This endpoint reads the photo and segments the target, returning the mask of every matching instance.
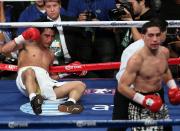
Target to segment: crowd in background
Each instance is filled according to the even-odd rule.
[[[45,18],[51,21],[110,21],[114,20],[118,21],[127,20],[133,21],[134,20],[149,20],[155,17],[160,17],[167,20],[180,20],[180,0],[134,0],[136,3],[131,2],[134,1],[132,0],[128,3],[123,1],[127,0],[61,0],[61,8],[52,7],[44,6],[43,0],[41,0],[34,2],[6,2],[0,1],[0,22],[33,22],[31,21],[43,22]],[[112,62],[119,61],[122,53],[125,48],[134,41],[140,39],[140,29],[132,27],[133,28],[109,28],[69,27],[59,27],[55,39],[50,47],[53,51],[56,57],[56,59],[53,64],[56,65],[63,65],[78,61],[83,64],[94,63]],[[180,55],[180,29],[176,28],[169,28],[168,30],[166,42],[162,43],[171,50],[170,57],[178,58]],[[0,46],[1,46],[14,38],[23,32],[27,28],[0,28]],[[105,78],[111,78],[115,76],[117,70],[107,70],[103,71],[89,71],[85,77],[89,77],[96,78],[94,77]],[[17,64],[17,59],[18,52],[14,52],[10,54],[5,55],[9,58],[1,63],[13,64]],[[10,72],[4,71],[0,71],[1,79],[7,78],[8,79],[13,78],[17,74]],[[171,67],[174,77],[179,77],[180,69],[178,65]],[[145,1],[145,6],[141,7],[140,2]],[[124,18],[125,17],[121,17],[125,15],[124,12],[128,14],[128,16]],[[78,77],[73,75],[72,73],[71,77]],[[125,7],[127,10],[123,11]],[[120,8],[123,7],[123,10]]]

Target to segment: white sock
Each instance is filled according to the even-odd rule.
[[[66,101],[71,101],[75,104],[76,104],[76,100],[72,99],[74,98],[70,98]]]
[[[34,97],[37,95],[35,93],[31,93],[29,96],[30,102],[33,98]]]

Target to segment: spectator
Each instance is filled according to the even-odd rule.
[[[2,1],[0,1],[0,22],[10,22],[11,20],[11,15],[12,7],[8,5],[4,5],[4,2]],[[0,28],[0,46],[2,46],[7,42],[9,42],[12,38],[12,33],[10,29]],[[10,56],[10,54],[5,54],[8,56]]]
[[[11,17],[12,10],[12,6],[8,5],[4,5],[4,2],[2,1],[0,1],[0,22],[11,22],[12,15]],[[10,29],[1,28],[0,31],[0,45],[5,43],[11,40],[12,38],[12,33]]]
[[[162,0],[153,0],[152,3],[152,7],[153,7],[155,11],[160,13],[161,6],[162,4]]]
[[[86,27],[88,28],[81,28],[81,35],[77,35],[76,40],[76,46],[78,53],[77,52],[79,61],[83,62],[84,63],[93,63],[110,62],[114,61],[115,53],[115,41],[113,29],[105,28],[92,28]],[[76,17],[78,22],[79,21],[108,21],[109,19],[108,13],[110,9],[115,7],[115,0],[69,0],[69,4],[68,6],[67,13],[69,16]],[[99,71],[95,72],[100,76],[98,77],[113,77],[114,74],[113,71]]]
[[[173,41],[169,43],[168,44],[170,51],[170,57],[173,58],[179,58],[180,56],[180,40],[178,41]]]
[[[38,0],[33,4],[32,4],[25,8],[25,10],[23,10],[19,17],[18,22],[31,22],[40,18],[45,14],[43,13],[45,13],[43,0]],[[21,34],[26,28],[18,28],[17,33],[17,35]]]
[[[12,15],[12,6],[6,4],[2,1],[0,1],[0,22],[11,22],[11,17],[12,19],[11,13]],[[12,38],[12,32],[11,28],[0,28],[0,48],[6,43],[10,41]],[[17,59],[16,61],[17,55],[17,53],[15,52],[11,52],[13,53],[9,53],[5,54],[7,58],[5,60],[1,61],[0,62],[2,62],[8,64],[17,64]],[[14,78],[16,74],[17,73],[6,71],[0,71],[0,76],[1,76],[0,78],[3,79],[14,79]]]
[[[127,21],[140,20],[140,21],[149,20],[154,17],[157,17],[159,15],[154,9],[152,6],[152,1],[154,0],[128,0],[130,6],[129,8],[125,8],[125,15],[120,15],[118,20],[123,20]],[[115,31],[117,31],[116,35],[120,35],[116,37],[117,39],[117,44],[118,52],[117,56],[119,56],[120,57],[122,52],[128,45],[134,41],[141,39],[141,35],[139,31],[140,30],[135,27],[131,27],[133,28],[118,29]],[[117,8],[120,2],[121,5],[122,4],[121,0],[119,0],[119,3],[117,3]],[[127,2],[124,3],[127,4]],[[118,58],[117,58],[118,60],[120,59]]]
[[[12,1],[7,1],[6,0],[5,5],[10,5],[11,6],[13,11],[12,10],[11,16],[12,14],[12,20],[10,21],[14,22],[17,22],[20,14],[25,8],[31,4],[31,2],[29,1],[18,1],[20,2],[14,1],[16,2]]]
[[[61,6],[62,4],[61,10],[62,8],[66,11],[68,6],[69,0],[61,0]],[[64,13],[60,13],[63,14],[64,14]],[[62,10],[60,11],[62,12]]]
[[[175,35],[175,40],[172,41],[168,43],[168,47],[170,51],[170,57],[173,58],[180,58],[180,31],[178,28]],[[176,78],[180,79],[180,65],[178,64],[174,65],[170,65],[170,67],[173,77]]]

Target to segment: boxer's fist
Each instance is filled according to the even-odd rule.
[[[179,88],[175,87],[176,88],[169,88],[168,93],[169,100],[171,104],[176,105],[180,104],[180,92]]]
[[[156,95],[146,95],[143,101],[143,104],[142,104],[146,109],[147,107],[150,111],[154,112],[158,112],[160,109],[162,105],[162,101],[160,96]]]
[[[14,39],[17,45],[18,44],[23,44],[21,43],[25,42],[25,40],[29,40],[38,41],[40,38],[40,31],[36,28],[31,28],[33,27],[26,29],[23,33]]]
[[[33,40],[38,41],[40,37],[40,33],[38,29],[36,28],[29,28],[23,32],[22,35],[23,36],[25,40]]]

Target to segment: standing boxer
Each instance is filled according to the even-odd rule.
[[[166,48],[161,46],[161,40],[160,35],[161,33],[159,24],[155,22],[148,22],[142,26],[142,38],[144,42],[144,46],[136,52],[134,54],[128,61],[127,66],[124,73],[123,73],[118,86],[118,91],[122,94],[128,98],[132,100],[129,104],[128,112],[129,116],[128,116],[130,120],[146,119],[150,120],[161,119],[168,119],[169,117],[167,106],[164,104],[163,95],[160,91],[163,79],[167,84],[169,88],[169,99],[172,104],[180,104],[180,92],[175,82],[172,77],[171,73],[168,66],[169,50]],[[161,126],[159,127],[150,127],[153,130],[166,130]],[[139,127],[135,128],[132,130],[146,130],[149,127]],[[130,88],[130,85],[134,86]]]

